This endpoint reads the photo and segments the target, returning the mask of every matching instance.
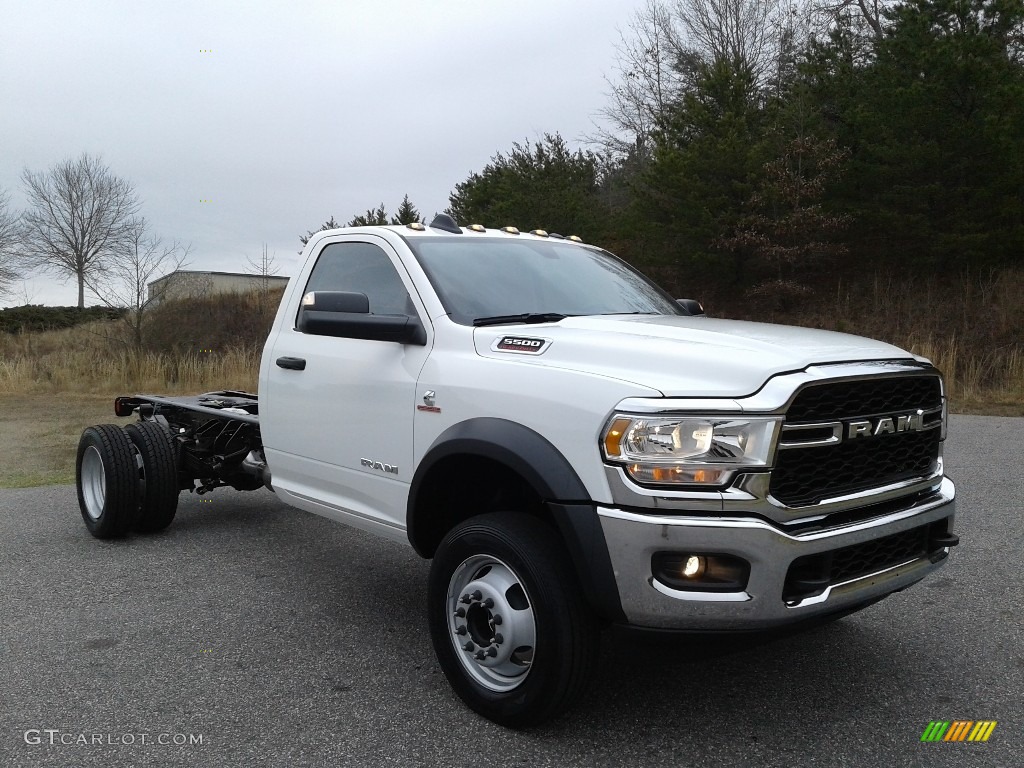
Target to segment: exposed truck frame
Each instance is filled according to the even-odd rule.
[[[185,397],[170,397],[143,395],[115,398],[115,413],[119,416],[129,416],[136,412],[142,421],[151,421],[166,427],[175,450],[179,488],[203,494],[225,485],[243,491],[270,486],[270,475],[262,455],[262,443],[259,429],[258,398],[255,394],[226,390]]]

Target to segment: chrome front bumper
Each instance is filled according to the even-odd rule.
[[[847,525],[793,535],[761,520],[736,516],[722,517],[643,514],[609,507],[597,506],[625,616],[631,625],[654,628],[698,630],[737,630],[764,629],[843,610],[881,597],[914,583],[944,564],[948,548],[935,555],[888,565],[881,570],[827,587],[823,593],[799,600],[785,601],[782,593],[790,566],[798,557],[828,552],[903,532],[948,518],[948,531],[952,530],[955,507],[954,483],[944,478],[936,492],[908,503],[906,507]],[[654,578],[651,566],[653,553],[664,551],[730,554],[750,562],[750,576],[744,592],[701,592],[672,589]]]

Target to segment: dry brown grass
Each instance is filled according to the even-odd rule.
[[[799,295],[737,298],[724,293],[709,303],[712,314],[822,328],[876,338],[929,358],[945,375],[953,411],[1024,417],[1024,270],[1008,270],[977,276],[917,279],[910,277],[876,275],[873,280],[850,283],[833,282],[830,292],[821,288]]]
[[[930,359],[940,370],[947,372],[946,382],[954,412],[1012,416],[1024,416],[1024,350],[1020,347],[982,351],[966,351],[955,336],[946,339],[929,337],[922,340],[908,339],[908,347],[914,352]]]
[[[41,486],[74,482],[76,453],[79,437],[84,427],[101,423],[127,423],[130,419],[117,419],[113,412],[113,399],[108,396],[87,395],[66,393],[58,397],[36,394],[22,395],[0,394],[0,488]]]
[[[122,342],[120,322],[110,321],[85,325],[70,329],[22,335],[0,334],[0,394],[65,393],[122,394],[142,391],[180,393],[194,393],[215,389],[242,389],[255,391],[261,350],[250,346],[209,351],[191,350],[181,353],[135,352]]]
[[[930,359],[945,374],[952,407],[955,411],[1024,416],[1024,287],[1024,270],[1005,270],[955,282],[933,279],[911,282],[892,277],[876,277],[868,290],[838,289],[834,327],[882,339]]]
[[[876,277],[872,282],[837,286],[816,305],[746,307],[743,312],[712,306],[712,313],[837,330],[881,339],[929,358],[945,373],[954,411],[1024,416],[1024,270],[1009,270],[975,279],[942,282],[937,279],[910,282],[894,277]],[[138,392],[194,393],[225,388],[255,391],[261,352],[260,342],[279,296],[268,302],[238,296],[183,308],[168,307],[164,319],[152,330],[160,351],[132,352],[119,321],[99,322],[71,329],[20,335],[0,334],[0,394],[122,394]],[[174,340],[187,340],[175,349]]]

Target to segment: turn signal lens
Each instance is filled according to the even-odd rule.
[[[720,468],[709,469],[675,465],[652,465],[635,463],[628,466],[628,472],[636,480],[641,483],[666,484],[684,484],[717,485],[724,483],[731,477],[733,471]]]
[[[625,432],[629,427],[631,420],[624,418],[620,418],[613,421],[606,434],[604,440],[605,451],[607,456],[611,457],[621,455],[621,440]]]

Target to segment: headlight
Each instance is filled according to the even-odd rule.
[[[603,433],[602,444],[605,459],[623,464],[634,479],[642,483],[716,485],[726,483],[738,468],[769,467],[781,421],[780,417],[751,418],[724,417],[720,416],[652,417],[615,415]]]

